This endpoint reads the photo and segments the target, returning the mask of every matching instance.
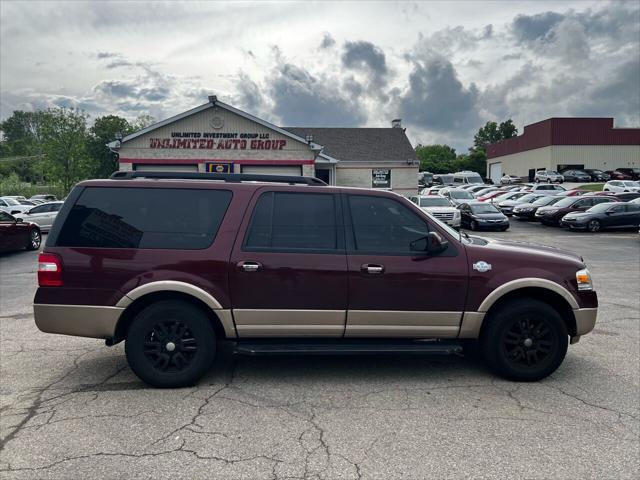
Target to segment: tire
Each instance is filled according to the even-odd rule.
[[[540,183],[540,179],[538,178],[536,178],[535,181],[535,183]]]
[[[39,249],[41,245],[42,238],[40,230],[35,227],[30,233],[28,242],[26,246],[26,250],[33,251]]]
[[[472,221],[470,224],[470,229],[473,231],[477,231],[478,229],[478,223],[476,221]]]
[[[500,230],[504,232],[508,230],[509,229],[508,225],[507,227],[504,227],[500,229]]]
[[[483,331],[480,340],[482,354],[487,365],[494,373],[509,380],[529,382],[541,380],[555,371],[563,362],[568,346],[568,331],[559,313],[548,304],[534,299],[525,298],[510,301],[491,314],[486,327]]]
[[[126,335],[125,352],[130,367],[139,378],[149,385],[162,388],[179,388],[193,385],[209,370],[215,357],[216,347],[216,337],[214,329],[207,315],[199,308],[186,302],[175,300],[161,300],[146,307],[136,315]]]
[[[588,222],[587,227],[588,231],[595,233],[595,232],[599,232],[601,229],[601,224],[597,219],[596,221],[595,219]]]

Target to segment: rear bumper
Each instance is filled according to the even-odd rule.
[[[125,308],[102,306],[70,305],[38,304],[34,304],[34,317],[36,325],[42,332],[105,339],[114,337],[117,323]]]

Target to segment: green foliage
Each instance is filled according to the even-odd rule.
[[[150,115],[145,114],[137,117],[131,126],[133,132],[143,129],[157,122],[154,117]]]
[[[488,122],[482,127],[478,131],[474,137],[474,148],[478,149],[480,148],[484,149],[488,145],[517,135],[518,131],[511,119],[506,121],[499,124],[499,125],[495,122]]]
[[[92,170],[86,147],[86,136],[87,132],[86,125],[87,116],[82,112],[73,109],[59,108],[53,108],[47,110],[43,118],[41,126],[42,149],[45,157],[45,171],[53,179],[61,182],[65,190],[69,191],[75,183],[90,176]]]
[[[63,198],[67,193],[61,184],[45,185],[33,185],[27,182],[22,181],[16,173],[11,173],[8,175],[0,177],[0,196],[9,195],[21,195],[29,198],[34,195],[41,194],[54,194],[58,198]]]
[[[432,173],[447,173],[451,171],[453,162],[456,158],[456,153],[454,149],[447,145],[418,145],[415,150],[420,163],[420,171],[428,171]]]
[[[92,176],[98,178],[105,178],[118,169],[117,154],[113,153],[106,145],[114,140],[117,133],[120,133],[125,136],[133,132],[134,128],[127,120],[121,117],[113,115],[106,116],[97,118],[94,124],[89,130],[89,134],[87,140],[87,152],[91,160]]]

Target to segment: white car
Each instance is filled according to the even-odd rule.
[[[522,178],[518,176],[504,174],[500,179],[500,184],[505,185],[517,183],[522,183]]]
[[[636,181],[618,180],[611,180],[606,183],[603,187],[603,191],[620,192],[640,192],[640,183]]]
[[[540,193],[554,195],[567,190],[563,186],[551,184],[538,184],[534,185],[528,189],[528,192],[533,193]]]
[[[537,183],[543,182],[547,182],[554,183],[552,182],[564,183],[564,177],[556,171],[548,170],[540,170],[535,173],[534,181]]]
[[[410,200],[423,210],[439,220],[455,228],[459,228],[461,217],[460,212],[457,208],[453,207],[447,198],[437,195],[419,195],[417,196],[410,197]]]
[[[23,205],[15,199],[7,196],[2,196],[4,197],[0,197],[0,210],[4,211],[12,215],[20,214],[33,207],[30,205]]]
[[[60,201],[50,202],[30,207],[30,210],[16,216],[26,222],[32,222],[37,224],[40,228],[41,232],[48,232],[50,229],[58,213],[64,202]]]

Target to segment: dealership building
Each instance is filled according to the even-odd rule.
[[[522,135],[504,140],[487,146],[487,176],[497,183],[503,174],[514,175],[532,180],[537,170],[596,169],[605,171],[620,168],[640,168],[640,128],[615,128],[613,118],[551,118],[524,127]]]
[[[418,159],[399,120],[394,120],[389,128],[334,128],[280,127],[219,101],[215,96],[210,96],[207,103],[153,125],[113,142],[107,146],[119,154],[119,170],[156,171],[226,172],[262,174],[316,176],[331,185],[387,189],[405,195],[415,194],[417,190]],[[311,105],[309,117],[313,119],[313,110]]]

